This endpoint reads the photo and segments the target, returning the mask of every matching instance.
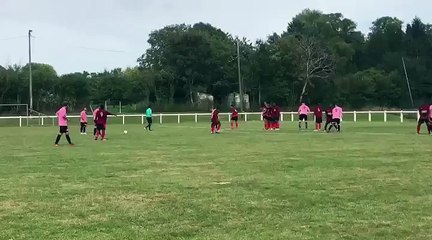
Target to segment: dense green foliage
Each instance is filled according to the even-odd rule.
[[[237,39],[222,31],[208,24],[200,23],[193,25],[184,24],[168,26],[150,33],[148,42],[150,46],[139,58],[137,68],[116,69],[99,73],[75,73],[58,76],[53,68],[44,64],[33,64],[34,76],[35,108],[42,110],[53,106],[64,100],[69,100],[75,106],[108,100],[121,101],[125,104],[150,103],[160,106],[195,106],[197,100],[196,92],[212,94],[217,103],[224,103],[230,93],[238,92],[237,53],[236,48],[237,40],[240,45],[243,89],[245,93],[249,94],[252,106],[257,107],[263,101],[274,101],[283,106],[294,106],[303,100],[311,104],[336,102],[347,108],[390,107],[412,107],[407,88],[401,57],[405,59],[413,93],[415,105],[432,101],[432,25],[423,23],[418,17],[405,26],[398,18],[384,17],[375,20],[368,34],[361,33],[354,22],[339,13],[326,14],[312,10],[305,10],[291,20],[283,34],[274,33],[266,39],[253,43],[246,39]],[[28,102],[28,67],[12,66],[0,69],[0,103]]]

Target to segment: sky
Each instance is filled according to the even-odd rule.
[[[28,60],[28,40],[26,36],[29,29],[33,29],[32,48],[32,56],[33,62],[46,63],[54,66],[58,74],[87,71],[97,72],[118,67],[132,67],[137,65],[136,59],[143,54],[148,47],[147,40],[150,32],[162,28],[167,25],[184,23],[189,24],[200,22],[209,23],[234,36],[245,37],[251,40],[264,39],[273,32],[282,33],[294,16],[307,8],[320,10],[326,13],[339,12],[357,23],[358,29],[365,33],[369,31],[372,22],[379,17],[386,16],[397,17],[408,24],[417,15],[423,22],[432,23],[432,0],[413,0],[412,2],[404,0],[265,0],[108,0],[0,0],[0,65],[26,64]]]

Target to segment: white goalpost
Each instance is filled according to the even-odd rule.
[[[16,121],[17,117],[22,117],[26,119],[24,121],[19,122],[20,126],[24,125],[24,123],[27,127],[29,124],[29,118],[30,112],[29,105],[27,104],[0,104],[0,116],[7,116],[11,118],[2,118],[2,121],[0,121],[0,125],[16,125],[17,123]]]

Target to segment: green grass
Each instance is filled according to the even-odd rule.
[[[108,131],[109,142],[95,142],[91,137],[77,134],[78,128],[72,127],[72,139],[76,144],[75,148],[64,145],[58,148],[52,146],[58,128],[46,127],[22,128],[0,127],[0,239],[245,239],[432,239],[432,136],[415,136],[415,122],[401,124],[396,121],[387,123],[344,123],[342,134],[328,134],[297,130],[295,123],[287,123],[280,132],[264,132],[260,122],[249,122],[236,131],[225,130],[221,135],[209,135],[208,124],[181,124],[155,125],[155,132],[144,132],[140,125],[110,125]],[[121,134],[125,128],[130,132],[126,135]]]

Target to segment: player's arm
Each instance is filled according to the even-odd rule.
[[[108,115],[116,116],[117,118],[117,115],[109,112],[108,111],[106,112],[107,114]]]

